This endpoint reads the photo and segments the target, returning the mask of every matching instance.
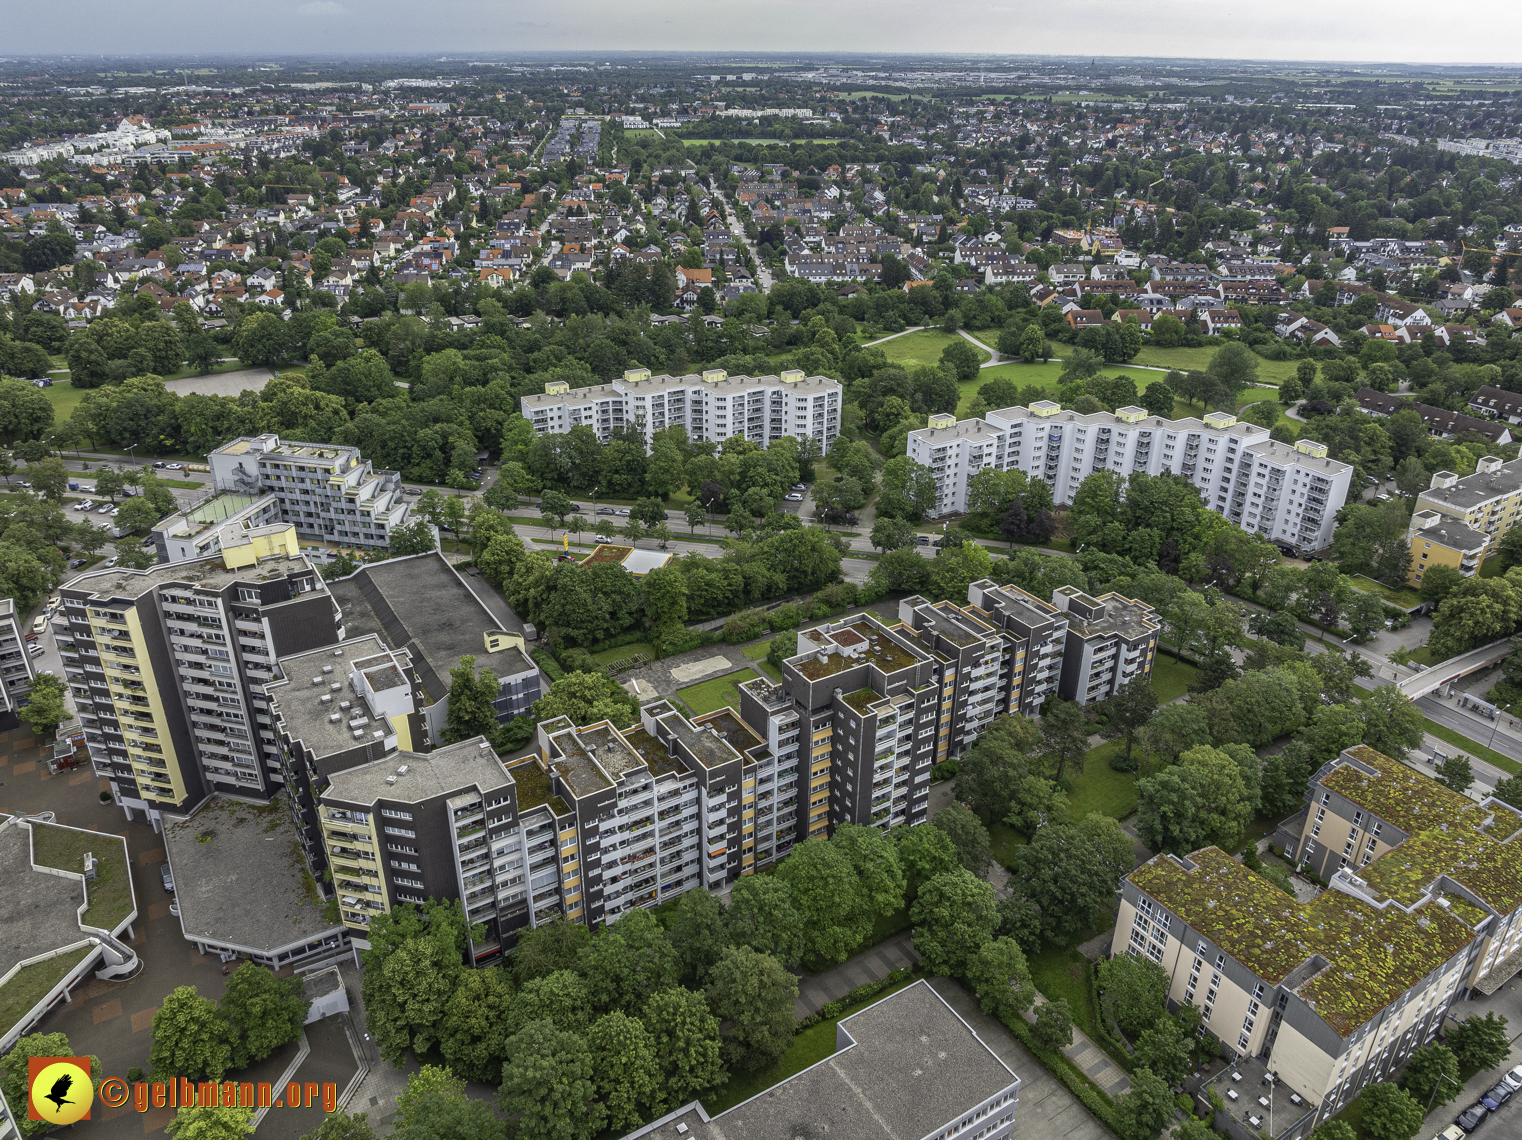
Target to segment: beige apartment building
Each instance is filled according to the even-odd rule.
[[[1489,456],[1479,459],[1474,474],[1461,478],[1452,472],[1442,471],[1433,474],[1430,488],[1418,495],[1415,512],[1432,511],[1469,529],[1489,536],[1492,550],[1497,546],[1510,528],[1517,522],[1522,501],[1522,459],[1504,462],[1498,457]]]
[[[1341,1109],[1367,1084],[1391,1078],[1416,1047],[1431,1041],[1452,1005],[1472,991],[1491,993],[1522,965],[1522,813],[1492,797],[1478,804],[1385,755],[1363,746],[1345,750],[1312,778],[1308,811],[1288,822],[1289,854],[1330,880],[1330,888],[1305,905],[1213,847],[1183,857],[1159,855],[1126,877],[1113,946],[1151,958],[1169,974],[1169,1002],[1199,1006],[1207,1026],[1244,1066],[1263,1078],[1246,1091],[1255,1106],[1261,1083],[1283,1108],[1273,1122],[1273,1136],[1298,1140]],[[1267,1120],[1229,1104],[1218,1120],[1234,1133],[1267,1132]]]

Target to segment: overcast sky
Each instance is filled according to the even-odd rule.
[[[1511,0],[1474,0],[1465,4],[1435,4],[1413,0],[1280,0],[1265,2],[1185,0],[1076,0],[1070,3],[1031,3],[1020,0],[686,0],[582,0],[576,4],[517,0],[280,0],[241,5],[192,0],[73,0],[66,4],[0,0],[0,54],[106,52],[328,53],[565,50],[841,51],[1131,55],[1205,58],[1507,63],[1522,59],[1522,6]]]

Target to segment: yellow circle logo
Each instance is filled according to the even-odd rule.
[[[38,1072],[32,1082],[30,1095],[32,1107],[42,1119],[55,1126],[70,1125],[82,1119],[90,1109],[94,1094],[93,1085],[88,1071],[70,1061],[55,1061]]]

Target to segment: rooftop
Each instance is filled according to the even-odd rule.
[[[360,716],[370,719],[371,711],[364,697],[356,692],[348,680],[353,663],[391,654],[378,635],[370,634],[332,646],[282,658],[277,662],[283,677],[264,686],[285,732],[293,739],[301,741],[317,758],[343,752],[371,740],[375,731],[389,736],[395,731],[389,723],[371,720],[363,726],[364,737],[356,740],[348,723]]]
[[[399,750],[375,761],[331,774],[327,791],[321,797],[324,802],[335,801],[366,807],[381,799],[404,803],[418,803],[473,787],[483,792],[508,786],[510,776],[485,737],[474,737],[424,754]]]
[[[921,659],[916,653],[901,645],[882,628],[869,618],[863,616],[837,629],[830,626],[818,627],[799,633],[800,654],[789,661],[808,681],[818,681],[854,666],[870,664],[886,675],[895,673],[912,665]]]
[[[693,723],[696,728],[713,730],[728,744],[742,755],[766,743],[748,727],[732,709],[726,707],[697,718]]]
[[[263,952],[309,943],[342,930],[341,922],[328,922],[315,884],[306,868],[301,838],[283,793],[267,804],[255,805],[214,794],[187,818],[164,817],[164,842],[175,883],[182,930],[187,938]]]
[[[1263,460],[1272,463],[1298,467],[1315,474],[1329,477],[1352,471],[1351,465],[1334,459],[1309,456],[1292,446],[1269,439],[1247,444],[1247,449]]]
[[[570,728],[551,737],[550,741],[559,754],[551,756],[550,765],[573,795],[580,798],[611,787],[617,779],[639,764],[640,758],[609,723],[604,722],[583,728]]]
[[[1418,505],[1425,501],[1444,505],[1465,513],[1483,502],[1522,490],[1522,458],[1502,464],[1490,472],[1477,472],[1459,479],[1451,486],[1446,488],[1431,487],[1418,495]]]
[[[351,637],[380,633],[393,648],[408,650],[430,701],[436,703],[448,694],[450,672],[465,655],[475,655],[477,668],[489,668],[499,679],[533,671],[537,668],[516,646],[491,651],[486,648],[485,633],[499,628],[499,623],[437,551],[422,556],[397,558],[367,565],[351,576],[330,583],[331,594],[341,609],[346,634]]]
[[[189,538],[216,527],[236,515],[254,506],[267,496],[220,492],[190,509],[170,515],[154,526],[153,530],[161,530],[174,537]]]
[[[833,1055],[708,1121],[696,1112],[687,1112],[637,1135],[655,1140],[791,1140],[828,1134],[831,1140],[881,1140],[932,1135],[970,1109],[1018,1085],[1019,1079],[926,981],[920,980],[838,1023],[839,1045]]]
[[[508,772],[514,779],[517,789],[518,811],[522,813],[541,806],[549,805],[556,816],[567,814],[570,809],[561,798],[554,794],[551,778],[535,757],[531,756],[509,767]]]
[[[169,584],[184,583],[195,588],[220,592],[234,583],[269,581],[312,570],[312,564],[303,556],[266,558],[251,566],[228,569],[219,553],[206,558],[170,564],[162,564],[139,571],[119,567],[85,572],[64,583],[62,588],[87,592],[103,600],[114,598],[133,601],[155,589]]]

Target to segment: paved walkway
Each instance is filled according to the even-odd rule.
[[[913,948],[911,931],[903,931],[869,950],[850,959],[838,966],[819,974],[800,978],[798,998],[795,1003],[795,1018],[804,1018],[816,1012],[828,1002],[840,999],[855,988],[884,978],[895,969],[907,969],[918,963],[920,956]]]
[[[1066,1087],[1048,1070],[996,1019],[984,1013],[969,992],[960,983],[948,978],[933,978],[929,983],[980,1038],[1021,1079],[1016,1131],[1017,1135],[1045,1140],[1113,1140],[1112,1135]]]
[[[1001,359],[1001,355],[997,349],[985,343],[964,329],[958,329],[960,335],[976,347],[990,353],[990,359],[980,365],[980,369],[993,367],[1003,363],[1010,363],[1011,359]]]
[[[1128,1075],[1116,1062],[1075,1025],[1072,1031],[1074,1040],[1062,1051],[1108,1095],[1113,1098],[1127,1092],[1130,1086]],[[1038,990],[1033,1009],[1023,1015],[1028,1022],[1034,1023],[1036,1019],[1035,1008],[1045,1004],[1047,1000]]]

